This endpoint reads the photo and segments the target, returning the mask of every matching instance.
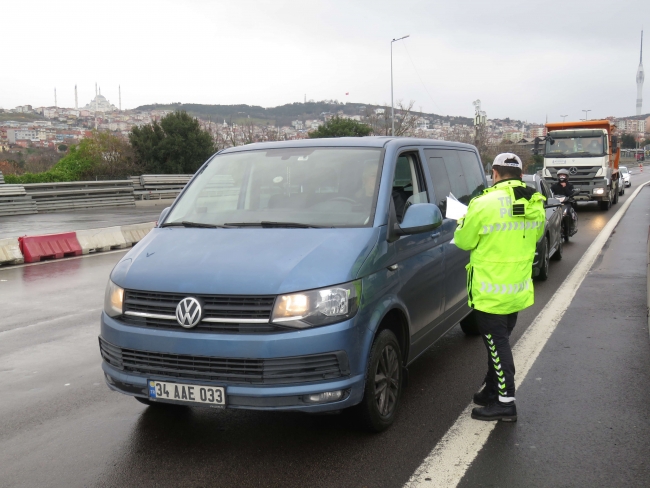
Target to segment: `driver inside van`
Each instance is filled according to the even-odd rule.
[[[377,175],[377,165],[374,163],[365,166],[362,172],[361,183],[361,187],[355,192],[354,197],[355,200],[360,203],[364,203],[372,199],[375,190]]]

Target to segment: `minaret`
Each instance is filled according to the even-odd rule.
[[[78,98],[77,85],[75,85],[75,109],[78,109]]]
[[[96,98],[98,94],[97,89],[97,83],[95,84],[96,86],[95,85]]]
[[[54,88],[54,107],[57,108],[57,99],[56,88]]]
[[[636,111],[636,115],[642,115],[642,96],[644,77],[644,72],[642,62],[643,33],[642,29],[641,36],[641,41],[640,62],[636,77],[637,88]]]
[[[121,86],[119,85],[118,84],[119,101],[119,111],[121,112],[122,108],[121,110]]]

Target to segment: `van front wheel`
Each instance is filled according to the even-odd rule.
[[[367,377],[366,376],[364,396],[357,408],[362,421],[367,429],[376,432],[384,431],[394,422],[403,388],[402,361],[402,353],[398,341],[391,330],[383,330],[375,339],[371,351]]]
[[[480,334],[474,311],[473,310],[470,314],[460,321],[460,325],[461,329],[465,335],[472,336],[476,336]]]

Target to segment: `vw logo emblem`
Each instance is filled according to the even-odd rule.
[[[578,168],[576,167],[572,167],[569,169],[569,173],[572,175],[574,175],[578,173]]]
[[[176,319],[181,326],[185,328],[191,328],[197,325],[200,321],[202,317],[202,310],[200,302],[195,298],[191,297],[187,297],[180,301],[176,308]]]

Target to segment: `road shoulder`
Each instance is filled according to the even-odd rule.
[[[650,220],[650,189],[645,187],[631,205],[578,290],[570,306],[517,392],[519,422],[515,425],[499,423],[458,486],[648,486],[650,482],[650,466],[645,449],[650,433],[648,405],[650,401],[650,349],[646,316],[646,242]]]

